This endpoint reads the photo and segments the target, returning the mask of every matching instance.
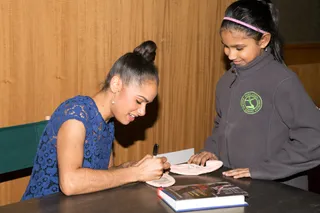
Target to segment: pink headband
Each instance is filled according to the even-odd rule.
[[[224,17],[223,20],[228,20],[241,25],[249,28],[255,31],[259,32],[263,34],[267,33],[269,33],[265,31],[251,25],[239,20],[229,17]]]

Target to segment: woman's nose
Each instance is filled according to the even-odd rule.
[[[146,112],[145,108],[145,104],[144,106],[141,106],[138,110],[138,115],[140,116],[144,116]]]

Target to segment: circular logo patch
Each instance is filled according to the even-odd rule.
[[[248,114],[255,114],[261,110],[263,104],[262,99],[258,94],[252,91],[249,91],[244,94],[241,99],[240,104],[244,112]]]

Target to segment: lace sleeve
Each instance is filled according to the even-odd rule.
[[[66,103],[62,105],[56,110],[51,119],[52,124],[54,132],[57,134],[62,124],[66,121],[71,119],[75,119],[83,123],[86,129],[87,129],[87,123],[89,119],[89,115],[87,111],[86,106],[80,103],[74,103],[66,102]]]

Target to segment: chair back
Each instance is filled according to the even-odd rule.
[[[8,173],[32,167],[38,144],[41,136],[48,121],[43,121],[32,123],[8,127],[0,128],[0,174]]]

